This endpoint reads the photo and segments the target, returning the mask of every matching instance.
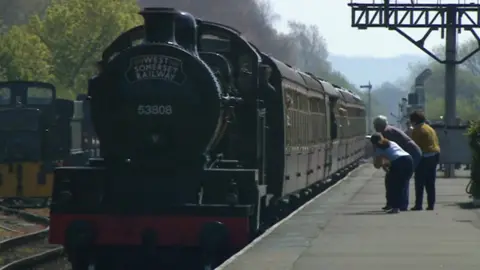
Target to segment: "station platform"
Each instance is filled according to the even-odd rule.
[[[262,236],[216,269],[221,270],[345,270],[349,269],[362,270],[431,270],[435,269],[456,270],[477,270],[480,266],[480,210],[469,208],[470,200],[465,192],[465,188],[468,182],[469,171],[457,171],[458,178],[443,179],[441,173],[437,179],[437,203],[434,211],[409,211],[394,215],[386,214],[379,209],[385,205],[384,174],[383,170],[375,170],[371,164],[364,164],[352,172],[342,181],[333,186],[329,191],[318,196],[286,219],[273,227]],[[414,194],[413,178],[410,187],[410,207],[413,206]]]

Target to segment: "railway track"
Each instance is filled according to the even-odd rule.
[[[48,244],[49,218],[24,211],[0,206],[0,211],[8,215],[14,215],[23,220],[32,223],[47,226],[46,228],[0,241],[0,270],[15,270],[38,269],[36,266],[60,259],[63,255],[63,248],[56,245]]]

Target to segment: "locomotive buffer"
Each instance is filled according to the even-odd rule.
[[[443,4],[439,1],[435,3],[415,4],[412,0],[410,4],[400,3],[390,3],[390,0],[385,0],[384,3],[358,3],[352,2],[347,5],[351,7],[351,26],[363,30],[372,27],[378,28],[383,27],[397,32],[438,62],[445,65],[445,124],[446,132],[456,125],[456,68],[458,64],[461,64],[476,53],[480,51],[480,46],[459,60],[457,57],[457,32],[459,33],[463,30],[469,31],[480,44],[480,38],[477,34],[474,29],[480,26],[480,4]],[[430,50],[425,47],[425,42],[431,32],[437,30],[441,30],[441,37],[446,39],[445,54],[445,59],[441,59]],[[416,40],[409,35],[402,29],[406,28],[423,28],[428,29],[422,39]],[[454,169],[452,165],[446,167],[445,174],[446,177],[454,177]],[[452,160],[454,152],[447,151],[441,154],[445,160]]]

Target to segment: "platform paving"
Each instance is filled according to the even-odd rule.
[[[438,269],[461,270],[480,269],[480,210],[464,209],[470,200],[464,191],[469,178],[437,179],[437,203],[435,211],[405,212],[396,215],[388,215],[378,210],[385,204],[383,171],[374,169],[371,165],[363,165],[351,173],[346,179],[326,193],[314,200],[300,211],[274,229],[262,239],[254,243],[222,265],[216,270],[346,270],[350,269],[361,270],[423,270]],[[457,174],[466,176],[468,172],[461,171]],[[410,192],[413,196],[413,181]]]

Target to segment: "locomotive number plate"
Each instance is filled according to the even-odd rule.
[[[137,114],[140,115],[169,115],[173,114],[172,106],[170,105],[138,105],[137,110]]]

